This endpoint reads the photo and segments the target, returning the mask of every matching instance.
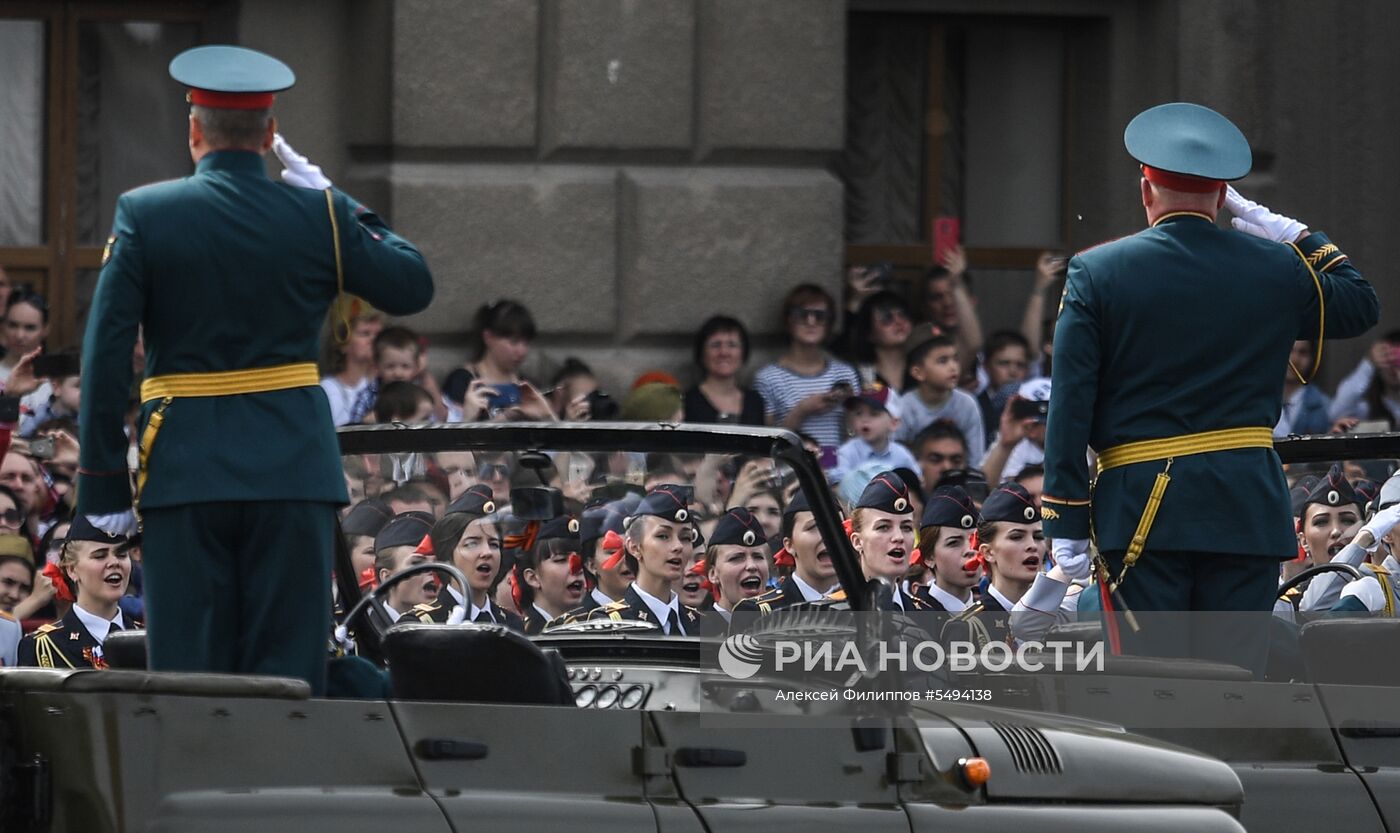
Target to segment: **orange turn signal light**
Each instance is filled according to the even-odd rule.
[[[974,789],[981,787],[989,780],[991,772],[989,763],[982,757],[960,758],[957,763],[957,767],[965,784]]]

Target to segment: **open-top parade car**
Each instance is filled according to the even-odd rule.
[[[6,831],[414,830],[722,831],[821,828],[903,831],[1002,830],[1385,830],[1400,822],[1395,781],[1400,768],[1392,653],[1398,620],[1339,619],[1307,624],[1302,631],[1303,670],[1296,680],[1256,682],[1242,669],[1205,663],[1109,657],[1103,672],[935,673],[917,680],[923,695],[914,701],[842,696],[876,688],[871,678],[726,671],[718,637],[665,636],[652,624],[607,619],[559,624],[532,638],[491,625],[387,623],[363,597],[348,547],[337,554],[336,589],[342,610],[365,610],[350,623],[358,653],[387,667],[396,694],[388,699],[318,699],[301,680],[147,672],[138,634],[115,636],[107,671],[0,670],[0,818]],[[889,640],[889,631],[869,611],[879,587],[866,584],[820,469],[793,434],[776,430],[681,425],[507,424],[344,429],[339,436],[353,492],[376,493],[428,471],[460,470],[465,459],[475,475],[528,486],[535,475],[574,499],[640,485],[647,453],[687,455],[703,479],[734,460],[770,461],[776,485],[803,489],[842,587],[841,611],[815,610],[782,626],[761,618],[752,624],[757,645],[781,635],[839,634],[867,654]],[[1305,440],[1280,444],[1296,460],[1394,457],[1394,442]],[[1064,627],[1061,638],[1093,643],[1090,625]],[[971,703],[943,692],[990,691]]]

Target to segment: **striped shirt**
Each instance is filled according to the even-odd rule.
[[[800,375],[776,363],[767,365],[760,369],[754,377],[754,387],[763,398],[766,416],[775,423],[779,423],[789,414],[799,401],[814,394],[826,394],[839,383],[849,385],[853,393],[861,390],[860,379],[855,369],[850,365],[829,357],[823,369],[818,375]],[[842,402],[833,407],[809,416],[800,426],[800,430],[815,439],[821,446],[834,448],[841,445],[846,436],[845,411]]]

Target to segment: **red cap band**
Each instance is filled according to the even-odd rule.
[[[189,102],[194,105],[219,109],[252,110],[268,109],[272,107],[274,99],[274,93],[231,93],[210,91],[192,88],[189,94]]]
[[[1161,170],[1144,164],[1141,168],[1146,179],[1156,185],[1174,191],[1190,193],[1207,193],[1218,191],[1225,182],[1219,180],[1215,180],[1177,174]]]

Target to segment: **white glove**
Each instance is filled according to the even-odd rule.
[[[458,604],[453,606],[446,621],[446,625],[456,625],[461,623],[465,620],[466,614],[466,610],[463,605]]]
[[[100,515],[87,515],[87,520],[96,528],[110,535],[128,537],[134,535],[138,530],[137,520],[133,510],[129,509],[122,512]]]
[[[1341,593],[1341,599],[1350,596],[1357,598],[1370,612],[1378,612],[1384,609],[1385,603],[1384,591],[1375,576],[1366,576],[1346,584]]]
[[[1387,536],[1400,521],[1400,504],[1395,504],[1378,511],[1363,526],[1361,531],[1370,533],[1373,542],[1379,542]],[[1374,543],[1366,549],[1374,551],[1375,547]]]
[[[309,163],[307,158],[297,153],[279,133],[274,135],[273,150],[285,168],[281,173],[282,180],[291,186],[315,190],[324,190],[333,184],[322,172],[320,167]]]
[[[1273,212],[1258,203],[1244,198],[1231,186],[1226,187],[1226,206],[1234,216],[1230,223],[1237,230],[1250,235],[1278,242],[1290,242],[1296,240],[1308,227],[1294,219]]]
[[[1089,553],[1089,539],[1054,539],[1052,548],[1055,565],[1061,569],[1071,580],[1086,580],[1091,574],[1091,561]]]

